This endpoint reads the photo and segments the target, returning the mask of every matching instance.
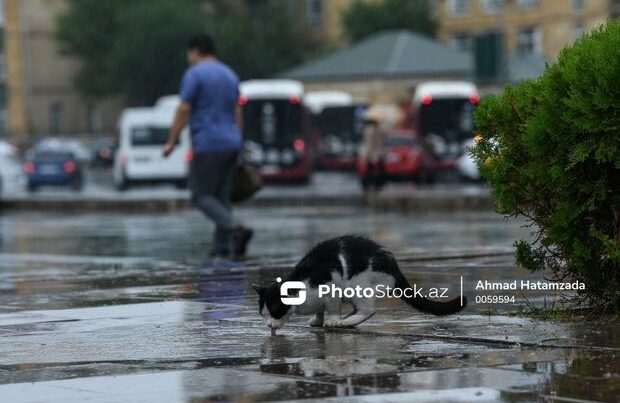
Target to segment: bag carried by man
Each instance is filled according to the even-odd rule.
[[[230,198],[233,203],[236,203],[244,201],[248,199],[262,188],[262,179],[260,174],[256,168],[241,159],[240,159],[234,168]]]

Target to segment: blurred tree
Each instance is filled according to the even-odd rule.
[[[433,37],[438,23],[434,18],[429,0],[384,0],[379,2],[354,2],[351,7],[342,14],[342,25],[347,36],[353,43],[379,31],[395,29],[406,29]]]
[[[303,61],[310,50],[302,32],[295,26],[283,4],[253,0],[246,0],[233,4],[220,0],[133,0],[129,2],[114,0],[69,0],[69,9],[57,21],[56,33],[63,51],[81,60],[81,67],[75,78],[75,86],[85,97],[102,97],[123,93],[131,105],[150,105],[162,95],[176,92],[186,64],[184,58],[185,43],[190,36],[202,31],[208,31],[215,37],[219,57],[236,71],[242,79],[270,76]]]
[[[131,105],[150,105],[161,95],[177,92],[180,78],[185,68],[184,45],[188,37],[204,28],[204,21],[199,2],[191,0],[134,0],[127,2],[112,0],[69,0],[69,8],[66,14],[61,15],[57,22],[57,35],[63,51],[80,59],[81,67],[75,78],[76,87],[86,97],[103,97],[116,94],[124,94]]]
[[[220,58],[231,66],[242,79],[270,77],[277,73],[304,61],[314,49],[314,45],[305,38],[303,32],[294,22],[286,7],[282,3],[259,0],[245,0],[242,7],[233,7],[225,1],[217,0],[210,0],[210,7],[214,22],[210,30],[213,34],[218,45],[218,54]]]

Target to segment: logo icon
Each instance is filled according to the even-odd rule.
[[[280,289],[281,302],[286,305],[300,305],[304,303],[306,299],[306,295],[305,284],[300,281],[286,281],[281,284]],[[299,290],[297,297],[289,297],[289,290]],[[282,281],[281,277],[277,277],[275,282],[281,283]]]

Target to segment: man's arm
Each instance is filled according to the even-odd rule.
[[[170,132],[168,141],[164,147],[162,153],[165,158],[170,155],[176,146],[177,143],[183,129],[186,125],[188,120],[191,113],[191,104],[187,102],[183,101],[179,104],[176,110],[174,120]]]

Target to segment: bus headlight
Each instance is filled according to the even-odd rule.
[[[266,158],[265,158],[267,163],[272,164],[276,164],[280,162],[280,156],[278,150],[274,149],[271,149],[267,151]]]
[[[247,141],[245,147],[245,156],[248,162],[252,164],[258,165],[262,164],[265,157],[265,154],[261,145],[251,141]]]

